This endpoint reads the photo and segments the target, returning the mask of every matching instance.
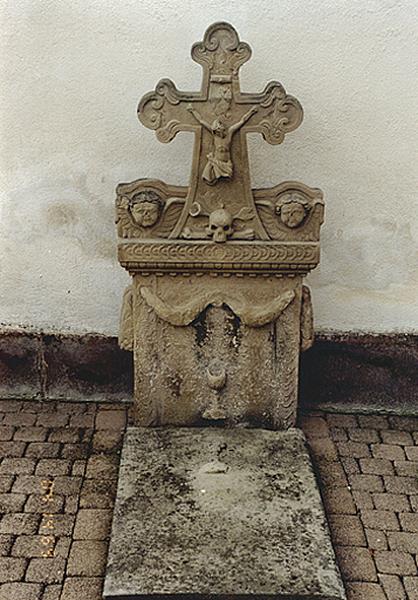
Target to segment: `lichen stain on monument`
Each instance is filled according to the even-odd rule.
[[[260,93],[245,93],[240,90],[239,69],[251,56],[250,46],[240,40],[234,28],[226,23],[214,23],[192,50],[192,59],[203,67],[202,90],[190,92],[179,91],[171,80],[163,79],[139,101],[138,116],[142,124],[155,131],[160,142],[168,143],[181,131],[193,132],[195,140],[189,186],[174,186],[155,179],[142,179],[117,185],[116,221],[119,238],[118,258],[134,279],[124,296],[119,340],[122,347],[133,351],[135,368],[135,424],[140,426],[216,424],[242,424],[285,430],[296,423],[299,353],[311,345],[313,337],[312,307],[309,290],[303,284],[303,277],[318,264],[320,227],[323,221],[324,204],[321,190],[294,181],[284,182],[267,189],[251,189],[246,134],[258,131],[269,144],[280,144],[286,135],[301,125],[303,114],[299,101],[287,94],[280,82],[272,81]]]

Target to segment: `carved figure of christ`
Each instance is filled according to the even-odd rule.
[[[231,145],[233,135],[258,111],[258,107],[253,107],[237,122],[227,128],[220,118],[216,119],[210,124],[202,118],[199,112],[190,105],[188,105],[187,109],[201,125],[207,129],[212,134],[213,150],[207,156],[208,161],[203,171],[202,177],[209,185],[213,185],[221,178],[231,178],[233,174],[233,163],[231,157]]]

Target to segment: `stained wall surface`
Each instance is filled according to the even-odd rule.
[[[156,177],[177,185],[188,182],[192,143],[192,134],[182,134],[165,146],[136,121],[136,101],[162,77],[170,76],[180,89],[198,90],[202,71],[189,57],[190,48],[213,20],[229,20],[254,50],[253,60],[242,68],[242,85],[245,91],[261,91],[268,79],[277,79],[303,103],[305,122],[279,146],[270,146],[257,135],[248,136],[254,186],[270,186],[286,179],[296,179],[325,190],[326,222],[322,230],[322,265],[308,278],[312,287],[317,330],[417,331],[418,313],[418,51],[418,2],[412,0],[178,0],[1,0],[0,153],[1,188],[0,241],[0,323],[63,331],[116,333],[122,292],[129,278],[117,264],[113,206],[115,184],[141,177]]]

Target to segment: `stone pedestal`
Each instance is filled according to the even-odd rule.
[[[302,433],[294,429],[278,432],[255,429],[197,428],[168,429],[132,428],[126,434],[122,456],[104,593],[106,600],[131,600],[148,597],[160,598],[177,597],[200,598],[262,597],[299,600],[343,600],[345,596],[330,540],[324,513]]]
[[[232,242],[226,245],[197,242],[179,244],[170,242],[158,243],[145,241],[120,244],[119,259],[133,276],[133,282],[125,296],[121,333],[121,345],[133,349],[135,369],[135,424],[142,426],[181,425],[197,425],[216,420],[228,425],[242,423],[276,429],[285,429],[295,425],[297,408],[299,352],[309,346],[313,338],[312,314],[309,290],[302,283],[303,275],[319,257],[317,244],[242,243]]]

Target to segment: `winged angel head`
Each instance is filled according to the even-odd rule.
[[[158,193],[152,189],[129,190],[119,189],[116,202],[117,212],[116,222],[118,227],[118,233],[120,237],[130,238],[151,236],[168,237],[172,231],[178,220],[184,203],[184,198],[174,197],[166,197],[167,193]]]
[[[162,209],[162,203],[158,194],[152,191],[145,192],[140,192],[134,195],[129,201],[129,210],[136,224],[142,227],[151,227],[156,224],[159,219]]]

